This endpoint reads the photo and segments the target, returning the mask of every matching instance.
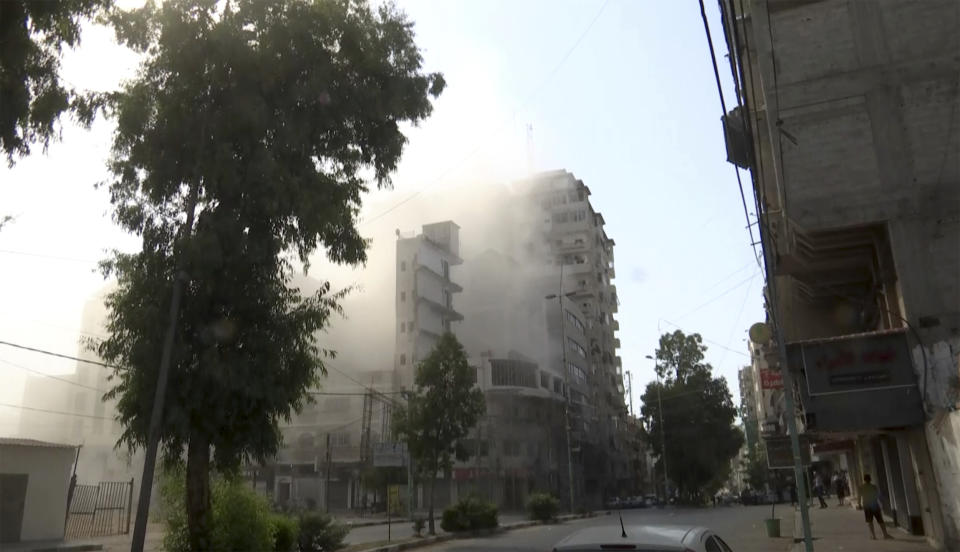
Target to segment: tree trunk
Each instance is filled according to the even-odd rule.
[[[428,512],[429,524],[429,535],[435,535],[434,508],[434,496],[436,477],[436,469],[431,470],[431,480],[429,502]]]
[[[209,466],[210,462],[208,438],[195,430],[191,435],[188,446],[186,484],[188,537],[191,552],[205,552],[210,550],[210,522],[211,514],[210,479]]]

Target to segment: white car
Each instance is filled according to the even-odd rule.
[[[608,526],[584,528],[566,537],[553,548],[553,552],[599,552],[613,550],[634,550],[640,552],[733,552],[731,548],[717,535],[707,528],[694,526],[652,525],[608,525]]]

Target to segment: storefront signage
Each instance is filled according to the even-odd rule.
[[[809,396],[816,395],[908,387],[916,387],[915,377],[904,331],[888,332],[848,336],[832,339],[805,342],[798,344]]]
[[[761,384],[761,388],[766,390],[781,389],[783,388],[782,372],[778,370],[768,369],[761,369],[760,372]]]
[[[792,450],[791,439],[787,436],[781,436],[777,437],[764,438],[764,442],[767,454],[767,461],[769,469],[792,469],[794,466],[794,459]],[[799,435],[801,459],[804,466],[811,464],[810,446],[808,439],[804,434]]]

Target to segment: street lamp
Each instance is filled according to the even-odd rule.
[[[572,450],[570,416],[569,414],[570,406],[570,398],[571,394],[568,374],[569,370],[567,365],[566,352],[567,343],[566,343],[564,310],[562,302],[563,297],[568,297],[575,294],[572,292],[565,294],[550,294],[545,296],[546,300],[558,299],[559,317],[561,332],[561,345],[564,381],[566,388],[566,395],[564,404],[565,431],[567,446],[568,474],[569,502],[570,512],[575,512],[574,502],[574,473],[572,461]],[[561,293],[562,291],[562,265],[561,266]]]
[[[669,504],[669,490],[667,464],[667,453],[665,443],[665,437],[664,420],[661,396],[661,389],[658,361],[652,356],[646,354],[645,358],[653,360],[655,364],[655,371],[657,378],[657,392],[658,408],[660,420],[660,432],[664,479],[665,500]]]

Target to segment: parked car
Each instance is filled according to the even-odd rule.
[[[571,534],[555,545],[552,552],[600,552],[604,550],[647,550],[687,552],[703,552],[712,551],[733,552],[732,548],[708,528],[692,526],[650,525],[625,525],[622,529],[620,523],[596,527],[588,527]]]

